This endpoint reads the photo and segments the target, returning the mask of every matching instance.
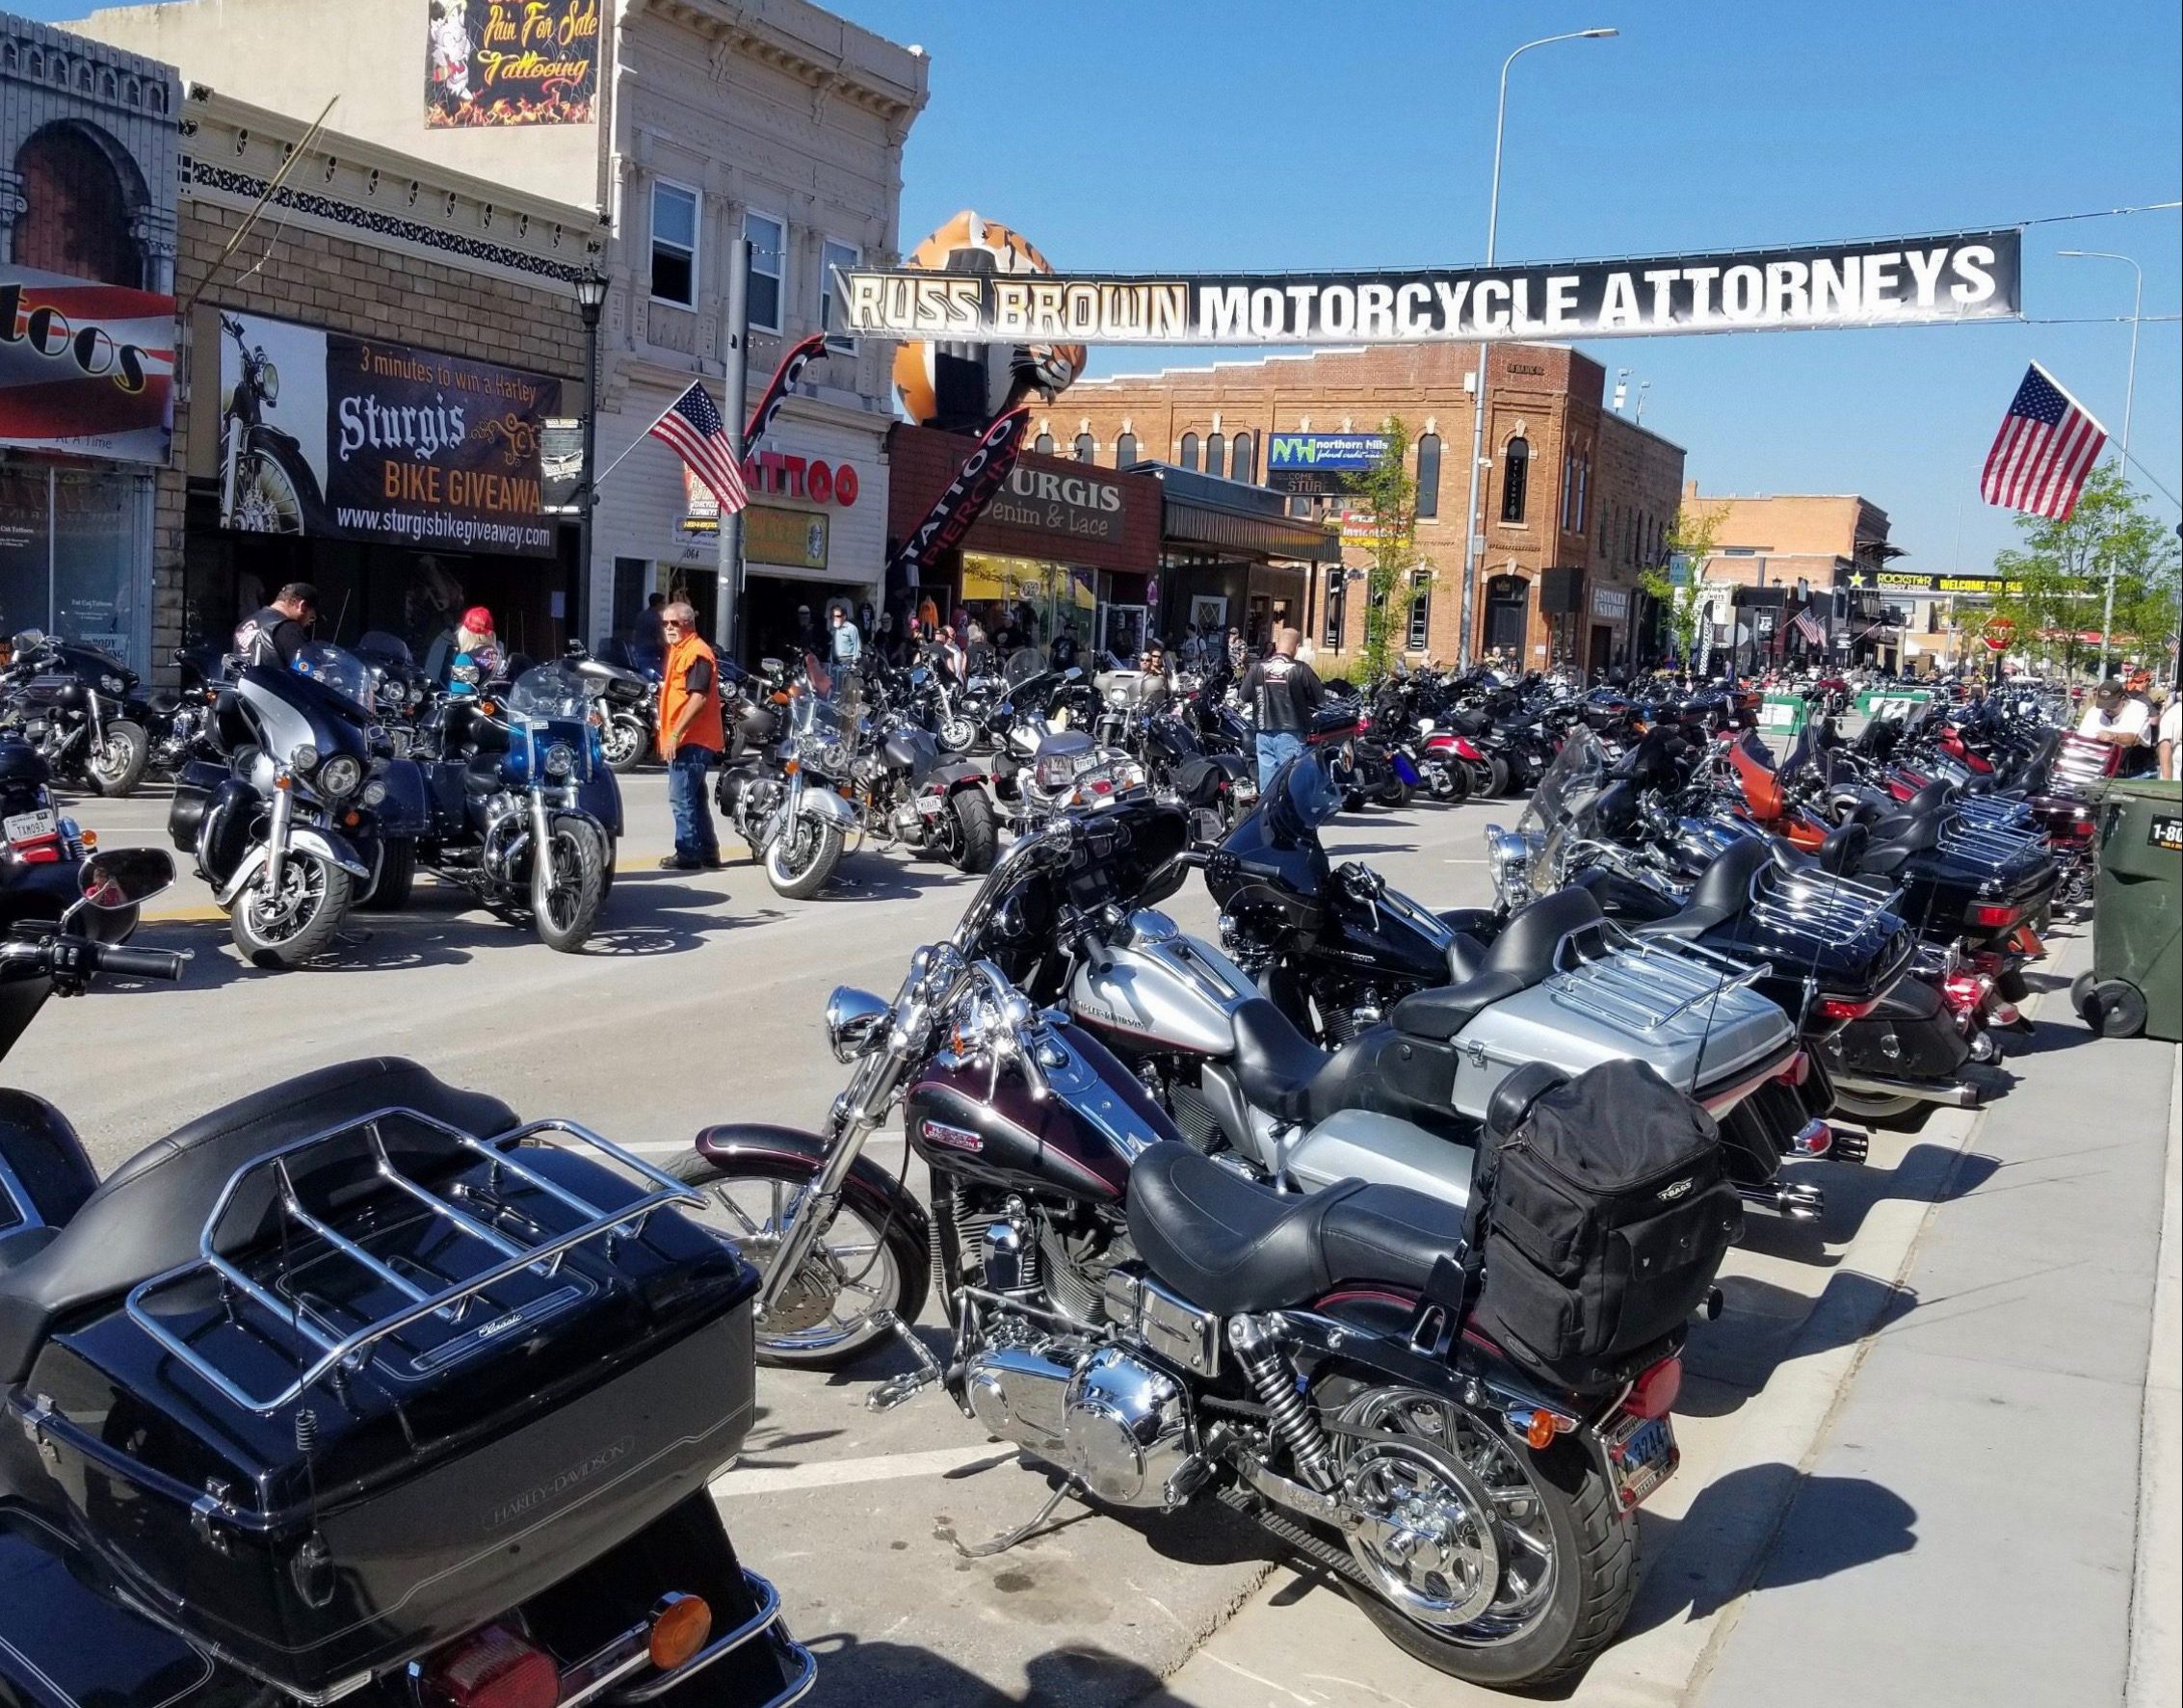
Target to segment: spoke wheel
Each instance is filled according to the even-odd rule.
[[[239,469],[231,526],[243,532],[302,535],[304,531],[302,504],[289,476],[275,460],[259,452],[247,453]]]

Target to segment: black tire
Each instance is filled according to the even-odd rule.
[[[107,721],[103,745],[86,758],[85,773],[93,790],[102,798],[124,798],[133,794],[144,778],[148,763],[149,739],[142,726],[128,720]]]
[[[237,948],[251,964],[265,970],[287,971],[313,959],[329,949],[349,909],[354,884],[349,872],[292,850],[287,858],[283,889],[288,888],[288,879],[296,880],[309,904],[302,925],[277,937],[268,931],[256,902],[263,894],[263,868],[230,907],[231,933]]]
[[[1387,781],[1381,785],[1375,797],[1376,803],[1391,809],[1399,809],[1408,806],[1411,797],[1411,786],[1390,772]]]
[[[533,922],[540,941],[559,953],[579,952],[593,930],[603,902],[607,837],[591,819],[575,814],[555,814],[549,825],[551,843],[534,854],[530,888]]]
[[[354,905],[358,911],[398,912],[409,906],[417,866],[417,851],[414,839],[401,838],[382,842],[380,867],[376,881]]]
[[[1484,793],[1490,799],[1498,799],[1508,795],[1511,779],[1509,761],[1496,753],[1488,758],[1490,776],[1489,786]]]
[[[633,714],[609,714],[601,730],[602,750],[609,769],[618,775],[634,770],[650,752],[650,733]]]
[[[959,714],[942,722],[935,735],[935,739],[943,751],[953,753],[968,753],[976,745],[979,738],[979,728],[975,721]]]
[[[959,870],[970,875],[984,875],[991,870],[998,855],[999,827],[994,804],[980,787],[960,788],[949,800],[949,809],[955,820],[955,845],[952,860]]]
[[[2080,1014],[2090,1028],[2101,1036],[2111,1038],[2136,1038],[2144,1032],[2148,1012],[2145,994],[2135,985],[2121,979],[2106,979],[2093,982],[2078,1001]]]
[[[670,1171],[689,1185],[715,1188],[709,1224],[727,1232],[751,1261],[763,1267],[770,1248],[766,1237],[752,1235],[750,1216],[730,1210],[721,1189],[735,1181],[785,1189],[776,1196],[784,1206],[790,1203],[789,1193],[809,1183],[816,1173],[816,1162],[780,1156],[736,1158],[723,1165],[694,1150],[673,1163]],[[930,1255],[925,1239],[902,1216],[889,1217],[870,1193],[858,1190],[853,1173],[842,1210],[881,1235],[876,1245],[887,1261],[880,1281],[892,1296],[876,1300],[870,1309],[888,1308],[905,1324],[913,1324],[924,1310],[930,1285]],[[835,1336],[815,1327],[795,1334],[769,1336],[767,1323],[756,1328],[756,1361],[765,1366],[828,1371],[854,1363],[888,1332],[867,1323]],[[793,1320],[798,1301],[786,1299],[771,1321]],[[818,1296],[812,1294],[806,1300],[815,1307]]]
[[[831,822],[802,818],[786,827],[766,851],[764,863],[769,882],[778,895],[788,899],[809,899],[819,894],[833,878],[844,853],[844,840],[840,828]]]

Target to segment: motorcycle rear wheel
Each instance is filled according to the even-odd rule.
[[[553,818],[549,845],[534,856],[530,887],[533,920],[540,940],[559,953],[577,953],[592,934],[604,900],[605,838],[590,821],[569,813]]]
[[[632,715],[614,715],[607,718],[601,731],[603,756],[610,770],[618,775],[632,770],[642,762],[649,751],[650,736],[643,723]]]
[[[106,723],[104,742],[88,756],[86,767],[88,778],[100,797],[117,798],[131,796],[141,782],[148,766],[149,745],[145,731],[134,722],[118,720]]]
[[[769,882],[778,895],[788,899],[808,899],[819,894],[831,880],[843,856],[844,845],[841,829],[829,822],[802,818],[787,826],[766,850],[765,866]]]
[[[354,888],[351,874],[310,855],[291,851],[284,864],[280,908],[268,908],[262,868],[230,907],[231,933],[238,950],[253,965],[265,970],[287,971],[325,953],[331,945],[348,911]]]
[[[949,810],[954,822],[949,859],[960,871],[969,875],[982,875],[990,871],[998,855],[999,828],[995,806],[981,787],[971,786],[958,791],[949,801]]]

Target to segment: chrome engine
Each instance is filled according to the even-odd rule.
[[[1015,1443],[1073,1475],[1097,1497],[1114,1505],[1172,1510],[1188,1499],[1204,1473],[1187,1396],[1178,1382],[1118,1346],[1101,1346],[1088,1338],[1025,1331],[972,1354],[964,1373],[964,1394],[977,1420],[995,1435]]]

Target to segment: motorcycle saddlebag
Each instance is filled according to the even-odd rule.
[[[1726,1174],[1720,1132],[1710,1116],[1643,1063],[1625,1059],[1604,1064],[1542,1095],[1512,1135],[1486,1139],[1475,1196],[1483,1223],[1483,1279],[1471,1325],[1530,1371],[1569,1389],[1599,1393],[1642,1370],[1700,1303],[1741,1224],[1741,1202]]]
[[[230,777],[227,766],[195,759],[187,763],[175,780],[170,810],[169,831],[176,851],[193,855],[197,853],[199,833],[208,804],[216,791]]]

